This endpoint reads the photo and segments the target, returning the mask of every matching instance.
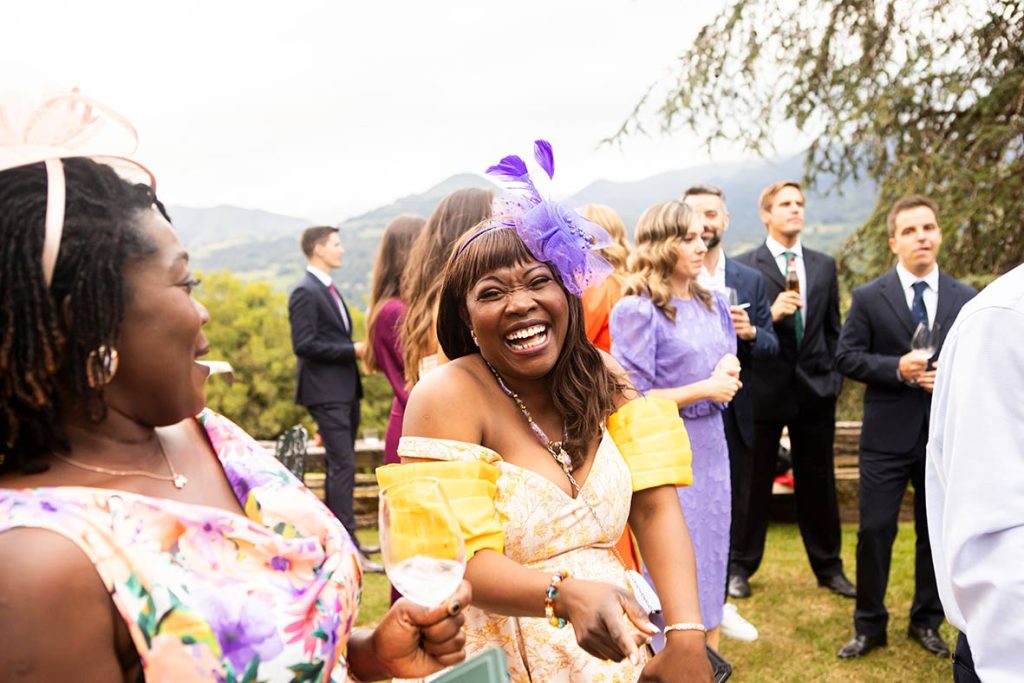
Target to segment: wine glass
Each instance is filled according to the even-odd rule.
[[[418,478],[390,485],[380,492],[379,523],[382,556],[387,576],[396,589],[405,597],[425,607],[437,607],[452,595],[464,576],[466,560],[465,545],[459,524],[438,481],[432,478]]]
[[[725,287],[725,292],[727,296],[730,307],[739,305],[739,298],[738,293],[736,289],[732,287]]]
[[[930,328],[924,323],[919,323],[912,337],[911,346],[912,351],[918,357],[924,360],[930,360],[934,354],[937,340],[937,326]]]

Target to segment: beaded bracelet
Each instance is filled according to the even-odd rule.
[[[557,628],[563,628],[567,623],[565,619],[555,615],[554,610],[554,605],[556,598],[557,600],[559,584],[569,576],[568,572],[564,569],[558,571],[551,577],[551,581],[546,591],[545,596],[544,611],[546,619],[551,626]]]
[[[679,622],[666,626],[662,632],[666,634],[672,631],[697,631],[706,633],[706,628],[703,624],[694,622]]]

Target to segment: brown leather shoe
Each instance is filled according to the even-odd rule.
[[[859,634],[849,641],[838,651],[837,656],[842,659],[850,659],[866,655],[872,650],[887,645],[887,639],[885,634],[877,636],[870,636]]]
[[[951,656],[947,645],[937,630],[933,628],[915,626],[912,623],[908,628],[908,636],[920,644],[927,652],[947,658]]]

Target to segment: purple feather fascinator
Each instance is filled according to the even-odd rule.
[[[601,284],[613,271],[612,267],[597,251],[611,244],[612,240],[605,230],[562,204],[543,198],[531,178],[525,162],[519,156],[511,155],[505,157],[497,164],[487,169],[486,174],[505,180],[510,192],[495,199],[494,219],[463,245],[462,250],[478,235],[499,228],[513,228],[533,256],[539,261],[547,263],[557,270],[566,288],[576,296],[581,296],[586,288]],[[551,144],[544,140],[536,140],[534,150],[535,159],[550,179],[554,174],[554,160]]]

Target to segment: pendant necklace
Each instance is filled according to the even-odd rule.
[[[80,469],[113,476],[136,476],[170,482],[179,490],[184,488],[188,482],[187,477],[175,470],[160,441],[157,436],[158,448],[171,475],[161,475],[142,470],[118,470],[82,463],[58,453],[52,454],[55,458]]]
[[[573,469],[571,458],[564,448],[565,435],[563,426],[563,441],[551,441],[541,427],[535,422],[526,406],[517,393],[509,388],[497,371],[487,360],[483,359],[488,368],[494,376],[499,386],[505,394],[514,401],[525,418],[534,434],[540,442],[549,452],[567,475],[570,475]]]

